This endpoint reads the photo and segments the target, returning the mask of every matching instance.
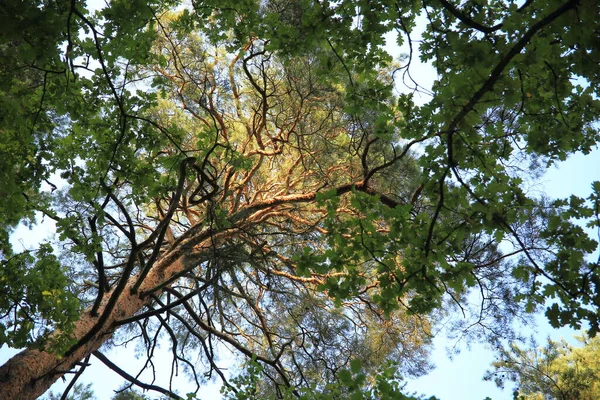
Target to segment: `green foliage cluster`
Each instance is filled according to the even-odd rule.
[[[85,385],[80,383],[74,385],[72,393],[65,397],[61,394],[56,394],[51,391],[47,398],[44,397],[45,400],[59,400],[63,399],[68,400],[97,400],[97,399],[92,388],[92,384]],[[119,388],[117,393],[110,400],[149,400],[149,397],[135,390],[129,389],[127,384],[125,384]]]
[[[329,383],[322,388],[289,388],[276,398],[310,400],[334,400],[339,399],[362,400],[425,400],[423,397],[407,396],[404,391],[404,386],[402,382],[402,378],[398,375],[397,366],[390,362],[381,366],[379,371],[373,376],[368,376],[364,373],[361,362],[358,358],[350,361],[350,369],[341,369],[338,374],[339,381]],[[229,400],[272,400],[276,397],[263,397],[258,394],[257,384],[261,378],[262,366],[255,361],[251,361],[243,374],[231,379],[232,386],[223,386],[221,393]],[[434,396],[426,400],[436,400]]]
[[[56,106],[70,90],[64,86],[66,69],[57,48],[63,41],[64,28],[69,28],[66,12],[68,1],[50,2],[37,2],[5,1],[0,9],[0,18],[5,21],[0,28],[0,57],[2,61],[0,68],[0,180],[2,187],[0,194],[3,200],[0,206],[0,251],[7,256],[11,255],[9,236],[10,229],[24,219],[32,219],[34,211],[44,199],[39,192],[42,182],[49,177],[50,168],[46,161],[52,156],[53,131],[60,122],[64,109],[58,110]]]
[[[486,374],[486,379],[495,381],[499,386],[503,386],[506,381],[514,381],[517,385],[514,398],[521,400],[531,400],[554,399],[563,400],[572,399],[591,400],[600,397],[600,341],[597,335],[594,339],[585,335],[576,337],[578,343],[575,347],[564,340],[556,341],[548,339],[545,346],[538,346],[534,341],[528,348],[522,348],[514,344],[507,348],[503,348],[498,355],[498,360],[493,363],[493,369]]]
[[[73,391],[70,395],[67,396],[65,400],[97,400],[92,388],[92,384],[86,385],[79,383],[74,386]],[[46,400],[61,400],[65,397],[60,393],[49,392]]]
[[[0,312],[3,316],[3,323],[0,327],[0,343],[16,348],[25,347],[33,341],[37,347],[49,347],[58,353],[65,351],[73,344],[70,334],[74,323],[79,317],[80,310],[78,298],[69,289],[70,284],[67,278],[65,269],[60,265],[49,244],[42,244],[34,254],[27,252],[21,253],[1,262],[0,275]],[[59,333],[49,338],[48,334],[57,329]]]

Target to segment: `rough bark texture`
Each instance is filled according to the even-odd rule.
[[[132,315],[141,308],[144,303],[137,295],[130,295],[128,291],[122,294],[109,318],[100,331],[94,338],[81,346],[70,355],[60,358],[55,355],[44,351],[34,350],[25,350],[15,356],[0,368],[0,399],[35,399],[42,395],[57,379],[74,367],[76,363],[101,346],[111,335],[113,331],[111,327],[113,323],[124,316]],[[74,334],[77,339],[81,338],[94,327],[98,318],[90,316],[89,312],[85,312],[77,323]],[[109,292],[105,297],[111,296]]]
[[[216,239],[229,237],[228,232],[217,233],[205,231],[185,240],[181,241],[163,256],[154,266],[144,280],[137,293],[133,294],[131,290],[136,280],[135,276],[130,279],[104,324],[93,337],[86,341],[73,352],[63,357],[58,357],[54,354],[37,350],[25,350],[16,355],[0,367],[0,400],[23,400],[36,399],[49,389],[54,382],[70,370],[81,360],[99,348],[113,333],[116,322],[134,315],[150,300],[149,296],[144,299],[139,295],[162,283],[185,268],[187,258],[199,253],[213,245]],[[78,340],[85,337],[94,328],[103,312],[113,291],[105,294],[97,317],[92,316],[89,309],[82,313],[80,320],[76,322],[73,334]]]

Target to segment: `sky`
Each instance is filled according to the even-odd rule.
[[[420,378],[408,380],[407,390],[430,396],[434,395],[443,400],[482,400],[489,397],[495,400],[512,399],[512,391],[510,387],[503,391],[496,387],[493,382],[486,382],[481,379],[493,360],[493,353],[482,343],[458,343],[440,336],[434,339],[434,349],[431,355],[431,361],[437,366],[432,372]],[[592,181],[600,181],[600,149],[586,155],[576,154],[549,170],[541,181],[540,191],[553,198],[566,197],[573,194],[583,197],[589,195]],[[80,381],[85,383],[92,382],[95,393],[99,400],[109,399],[124,380],[92,357],[92,364],[86,371]],[[45,222],[33,231],[21,226],[16,231],[12,239],[16,250],[34,247],[36,242],[53,231],[53,225],[50,220]],[[533,334],[541,342],[548,336],[554,339],[564,338],[569,339],[577,332],[566,328],[555,330],[550,327],[543,316],[538,316],[535,326],[523,327],[524,331]],[[134,346],[130,345],[113,352],[105,352],[108,357],[122,365],[130,374],[135,375],[141,366],[142,360],[137,359]],[[435,78],[435,72],[430,65],[422,64],[415,53],[411,70],[411,74],[414,80],[427,89]],[[170,367],[169,349],[165,348],[159,351],[160,356],[155,363],[157,370],[157,384],[166,385],[169,379]],[[208,385],[199,392],[199,398],[207,400],[220,399],[219,385]],[[183,394],[195,387],[188,384],[184,376],[176,379],[174,389]],[[0,351],[0,365],[17,352],[3,347]],[[390,52],[397,57],[408,50],[405,46],[401,49],[390,47]],[[428,101],[427,95],[417,94],[414,99],[418,104]],[[66,383],[60,381],[51,388],[55,393],[65,387]],[[146,382],[151,382],[152,376],[144,373],[139,379]],[[457,348],[461,352],[450,357],[449,353]],[[418,40],[420,36],[416,33],[412,40]],[[395,40],[390,36],[387,41],[391,43]],[[398,91],[407,90],[399,86]]]

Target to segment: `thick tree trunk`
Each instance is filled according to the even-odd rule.
[[[76,351],[69,355],[61,358],[54,354],[37,350],[25,350],[13,357],[0,368],[0,399],[12,399],[17,400],[35,399],[42,395],[55,381],[73,368],[75,364],[100,347],[113,334],[112,324],[123,317],[132,315],[141,308],[144,303],[137,295],[131,295],[127,289],[122,294],[109,318],[96,336],[79,347]],[[87,310],[76,324],[74,335],[78,340],[84,337],[96,324],[98,317],[92,317]],[[109,292],[105,297],[111,296]]]
[[[49,389],[54,382],[72,369],[76,364],[96,350],[114,333],[114,327],[116,322],[135,315],[146,303],[150,301],[150,296],[142,299],[139,294],[156,287],[184,269],[187,264],[185,260],[215,244],[215,239],[222,239],[232,236],[226,232],[219,234],[205,231],[186,241],[180,243],[157,262],[146,277],[136,294],[130,292],[136,280],[136,276],[131,278],[105,321],[95,335],[88,339],[71,354],[61,357],[48,352],[36,350],[24,350],[6,362],[0,369],[0,400],[23,400],[36,399]],[[113,291],[105,294],[98,312],[98,316],[92,316],[89,309],[83,312],[81,318],[76,322],[73,334],[79,340],[85,337],[94,329],[104,311]],[[206,240],[209,235],[211,240]]]

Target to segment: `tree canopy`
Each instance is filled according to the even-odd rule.
[[[493,363],[493,369],[487,373],[486,378],[495,380],[498,385],[502,385],[509,380],[516,382],[518,387],[515,397],[521,400],[535,400],[556,399],[560,400],[575,399],[597,399],[600,395],[600,357],[599,337],[590,338],[585,335],[576,337],[579,347],[573,346],[564,340],[556,341],[548,339],[545,346],[538,346],[534,340],[529,348],[522,348],[514,344],[500,352],[498,360]]]
[[[178,398],[177,389],[143,382],[102,353],[116,344],[139,340],[150,361],[160,340],[169,342],[174,370],[184,369],[198,388],[216,376],[236,398],[244,398],[247,389],[260,398],[315,396],[405,398],[398,377],[418,376],[429,369],[427,354],[434,327],[450,318],[455,333],[496,343],[515,336],[512,326],[543,307],[552,326],[588,327],[592,337],[600,330],[598,261],[590,261],[598,243],[585,228],[600,228],[600,182],[595,182],[587,198],[546,199],[534,190],[541,172],[576,152],[589,153],[599,143],[600,4],[594,1],[433,1],[201,0],[114,0],[97,9],[82,0],[6,0],[0,9],[0,108],[0,263],[0,344],[26,349],[0,368],[0,398],[36,398],[66,372],[74,372],[73,386],[93,356],[139,388]],[[37,217],[55,222],[57,235],[32,249],[14,248],[8,238],[19,222],[34,225]],[[438,75],[430,91],[411,78],[411,66],[416,57],[433,64]],[[227,376],[217,362],[228,352],[251,372]],[[387,46],[408,44],[408,55],[398,60],[389,55]],[[421,40],[415,40],[417,18],[426,21]],[[414,96],[424,94],[428,101],[417,103]]]

